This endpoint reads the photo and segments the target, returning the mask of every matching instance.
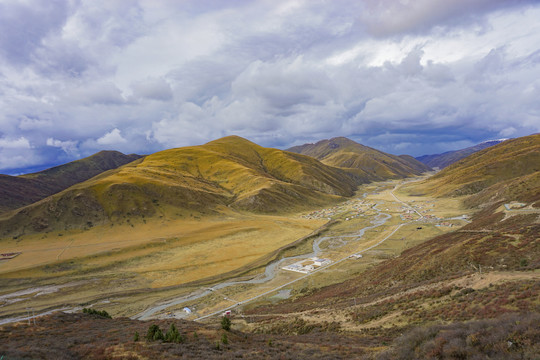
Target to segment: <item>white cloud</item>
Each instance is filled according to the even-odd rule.
[[[63,141],[52,138],[48,138],[45,145],[60,148],[67,154],[73,155],[77,156],[78,154],[78,141],[74,141],[70,140]]]
[[[0,138],[0,149],[30,149],[31,147],[29,140],[22,136],[17,139],[4,138]]]
[[[127,141],[121,134],[121,133],[120,129],[115,128],[114,129],[104,135],[98,139],[97,138],[97,143],[100,145],[116,145],[124,143],[128,142]]]

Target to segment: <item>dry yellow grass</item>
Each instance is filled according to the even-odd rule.
[[[111,228],[96,228],[80,233],[48,234],[46,238],[41,235],[32,236],[19,240],[10,240],[2,243],[2,252],[21,251],[21,255],[3,264],[0,270],[1,277],[18,277],[50,275],[43,269],[43,265],[54,265],[59,262],[73,261],[80,267],[91,272],[92,267],[99,268],[115,264],[114,271],[125,271],[138,273],[152,282],[155,287],[180,284],[230,271],[247,264],[268,253],[273,251],[310,233],[325,222],[319,220],[293,219],[276,216],[257,216],[251,215],[238,218],[211,218],[204,221],[188,220],[173,220],[157,225],[119,226]]]

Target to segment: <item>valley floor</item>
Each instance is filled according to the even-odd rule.
[[[362,187],[355,198],[337,205],[293,216],[261,216],[231,214],[227,216],[207,218],[163,218],[158,222],[128,226],[96,227],[80,233],[67,231],[14,239],[5,239],[0,242],[2,253],[21,253],[16,257],[0,262],[0,323],[27,317],[29,310],[39,314],[60,308],[75,310],[87,305],[106,309],[113,314],[133,316],[137,318],[170,317],[201,319],[228,309],[256,301],[273,301],[346,279],[371,265],[435,235],[454,229],[466,223],[464,219],[442,220],[463,215],[459,202],[418,197],[409,198],[400,189],[408,180],[372,184]],[[331,264],[307,274],[294,273],[281,268],[296,261],[315,256],[330,260]]]

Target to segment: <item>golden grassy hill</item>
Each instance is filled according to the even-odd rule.
[[[12,210],[38,201],[63,190],[73,185],[91,178],[105,171],[117,168],[141,157],[140,155],[126,155],[116,151],[102,151],[91,156],[72,162],[35,173],[17,176],[0,175],[0,212]]]
[[[419,175],[424,172],[430,170],[430,168],[409,156],[396,156],[365,146],[343,137],[339,137],[328,140],[323,140],[313,144],[307,144],[290,148],[289,151],[295,152],[313,157],[328,165],[345,168],[355,173],[366,182],[402,178],[414,175]]]
[[[478,152],[449,166],[432,178],[426,183],[428,191],[441,195],[459,196],[475,194],[497,184],[511,184],[513,179],[524,177],[523,181],[530,183],[532,187],[530,191],[534,192],[534,183],[529,176],[540,171],[540,134],[527,136],[506,141]],[[504,189],[504,191],[518,191],[515,189]],[[517,181],[513,186],[521,184]]]
[[[1,236],[15,236],[25,233],[54,229],[90,227],[97,224],[135,221],[154,216],[181,216],[192,211],[207,214],[220,212],[227,207],[232,209],[267,213],[274,212],[285,212],[312,205],[321,205],[353,194],[357,185],[357,178],[341,169],[325,165],[310,157],[260,146],[239,137],[233,136],[213,141],[204,145],[165,150],[100,175],[32,205],[4,215],[0,220]]]

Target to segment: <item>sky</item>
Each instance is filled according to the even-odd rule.
[[[126,153],[147,154],[174,147],[197,145],[228,135],[238,135],[264,146],[283,149],[340,135],[392,154],[426,155],[467,147],[486,140],[524,136],[540,131],[540,1],[500,0],[175,0],[0,0],[0,174],[19,174],[82,158],[103,150],[116,150]]]

